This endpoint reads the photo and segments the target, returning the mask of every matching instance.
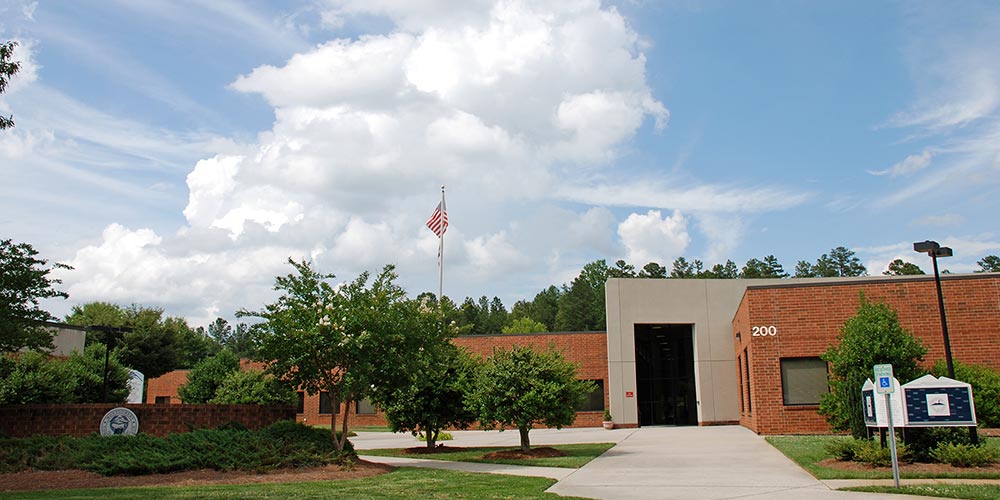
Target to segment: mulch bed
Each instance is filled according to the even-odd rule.
[[[390,466],[358,460],[351,469],[343,469],[338,465],[331,465],[320,467],[273,470],[265,473],[257,473],[245,471],[231,471],[199,470],[174,473],[137,476],[105,476],[92,472],[77,470],[43,471],[34,470],[0,475],[0,492],[60,489],[151,486],[191,486],[225,484],[279,483],[354,479],[368,477],[386,473],[395,469]]]
[[[983,467],[971,467],[965,468],[959,467],[955,467],[949,464],[933,463],[899,463],[899,469],[901,473],[939,474],[950,473],[995,473],[1000,474],[1000,464],[993,464]],[[882,471],[892,473],[892,467],[875,467],[867,463],[850,461],[841,461],[835,458],[830,458],[816,463],[821,466],[833,469],[849,471]]]
[[[523,459],[544,458],[561,457],[566,456],[566,453],[551,447],[538,447],[533,448],[526,452],[519,449],[497,451],[489,453],[483,456],[484,459]]]
[[[466,451],[466,449],[461,447],[448,447],[440,444],[431,448],[424,446],[407,448],[402,450],[401,453],[406,454],[422,455],[425,454],[433,454],[450,453]]]
[[[566,456],[566,453],[551,447],[536,447],[526,452],[516,449],[496,451],[485,454],[481,458],[489,460],[498,459],[510,459],[519,460],[541,458],[561,457]],[[429,454],[452,453],[456,452],[467,451],[467,448],[459,447],[448,447],[443,445],[439,445],[433,448],[421,447],[408,448],[401,451],[404,454],[425,455]]]

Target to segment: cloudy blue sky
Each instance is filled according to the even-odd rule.
[[[17,127],[0,134],[0,237],[31,243],[48,258],[75,266],[61,275],[71,299],[48,305],[59,316],[74,304],[98,300],[160,306],[197,324],[269,301],[274,276],[288,271],[287,257],[312,259],[321,269],[345,279],[392,262],[411,294],[437,289],[436,238],[424,225],[446,184],[451,225],[445,240],[445,293],[455,298],[498,294],[508,306],[551,284],[569,282],[584,263],[600,258],[667,265],[679,256],[715,263],[775,254],[788,270],[841,244],[855,250],[874,275],[899,256],[928,269],[927,257],[912,253],[911,242],[934,238],[956,251],[944,266],[955,272],[970,272],[984,255],[1000,253],[1000,6],[994,2],[829,2],[374,0],[235,1],[0,1],[0,40],[17,40],[22,69],[0,100],[0,113],[13,114]]]

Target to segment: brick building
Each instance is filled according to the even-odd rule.
[[[607,371],[606,337],[604,332],[578,332],[573,333],[551,333],[524,335],[487,335],[463,336],[455,339],[456,344],[466,348],[472,353],[485,357],[491,355],[495,348],[509,349],[515,345],[546,349],[550,346],[563,353],[566,358],[578,363],[578,374],[581,379],[593,380],[599,387],[577,414],[575,427],[600,426],[607,401],[606,381]],[[330,424],[334,414],[342,414],[343,405],[325,393],[310,395],[298,391],[297,411],[296,420],[312,424]],[[146,403],[180,404],[176,389],[187,381],[188,370],[176,370],[148,382]],[[369,401],[362,401],[352,406],[350,414],[351,424],[355,426],[373,425],[378,426],[387,425],[384,416]],[[243,361],[242,367],[260,369],[260,365]]]
[[[709,425],[739,423],[761,434],[830,432],[818,411],[818,395],[827,390],[827,365],[817,358],[834,342],[844,321],[856,313],[861,290],[872,301],[885,302],[898,312],[902,326],[921,339],[930,350],[924,361],[928,367],[945,355],[934,280],[932,276],[878,277],[765,280],[675,280],[611,279],[606,284],[609,404],[617,425]],[[954,360],[1000,368],[1000,274],[994,273],[942,276],[942,287]]]
[[[892,279],[870,279],[804,284],[786,282],[748,286],[733,321],[741,424],[761,434],[807,433],[828,432],[827,423],[817,412],[820,394],[827,391],[827,364],[817,357],[834,343],[844,321],[853,316],[860,304],[860,291],[871,301],[886,303],[898,312],[901,326],[920,339],[928,350],[924,363],[927,367],[944,358],[944,344],[935,285],[932,277],[901,277]],[[942,286],[953,359],[964,363],[979,364],[1000,370],[1000,275],[995,274],[943,275]]]
[[[927,365],[943,357],[943,341],[933,276],[759,280],[609,279],[606,286],[607,332],[466,336],[456,338],[455,343],[485,357],[495,349],[523,345],[541,348],[554,347],[579,366],[579,378],[596,381],[599,388],[577,415],[576,426],[600,426],[605,406],[611,410],[616,426],[741,424],[761,434],[808,433],[830,432],[817,410],[818,395],[826,390],[827,365],[817,358],[833,343],[844,321],[855,314],[862,290],[871,301],[885,302],[898,311],[902,325],[928,346]],[[1000,273],[941,276],[953,356],[957,361],[1000,367]],[[340,404],[323,395],[300,395],[297,419],[311,423],[330,423],[333,412],[340,413]],[[147,402],[176,403],[176,389],[187,377],[176,372],[148,382]],[[384,425],[384,418],[373,406],[363,401],[351,410],[353,425]]]

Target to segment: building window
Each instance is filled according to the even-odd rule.
[[[821,395],[828,392],[828,367],[826,362],[817,357],[807,358],[788,358],[780,359],[783,401],[784,405],[817,405]]]
[[[156,396],[155,399],[154,403],[157,404],[170,404],[171,400],[170,396]]]
[[[357,414],[361,415],[364,414],[376,414],[376,409],[375,405],[371,403],[369,399],[366,398],[357,402],[356,405]]]
[[[743,358],[742,354],[737,356],[737,373],[738,383],[740,388],[739,395],[739,403],[741,412],[746,412],[745,401],[745,388],[743,378],[744,378],[743,371]]]
[[[604,379],[596,379],[590,381],[595,383],[596,387],[592,392],[588,394],[587,398],[581,405],[577,406],[576,411],[603,411],[605,407],[604,402]]]
[[[319,414],[328,414],[339,413],[339,402],[329,396],[331,395],[326,391],[320,391]]]
[[[744,378],[746,386],[746,407],[748,413],[752,413],[752,404],[751,385],[749,365],[750,365],[749,353],[748,348],[744,348]]]
[[[304,413],[304,405],[305,395],[303,391],[299,391],[297,393],[296,413],[300,414]]]

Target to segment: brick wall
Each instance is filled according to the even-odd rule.
[[[897,310],[902,327],[921,339],[928,350],[924,363],[928,367],[944,357],[943,339],[935,285],[931,277],[856,282],[749,287],[733,320],[734,336],[738,367],[740,371],[741,397],[746,398],[745,362],[749,356],[749,410],[745,401],[741,413],[741,424],[761,434],[808,433],[829,433],[829,428],[815,406],[784,406],[782,396],[780,359],[818,356],[834,343],[844,321],[853,316],[858,308],[860,290],[873,302],[883,302]],[[1000,343],[996,340],[1000,332],[1000,274],[946,276],[941,278],[953,358],[964,363],[982,364],[1000,370]],[[776,326],[775,336],[752,337],[752,326]]]
[[[178,387],[187,383],[187,377],[190,370],[177,370],[167,373],[159,377],[147,380],[146,395],[146,404],[155,404],[158,398],[169,398],[169,404],[181,404],[181,400],[178,396]]]
[[[466,348],[474,354],[484,357],[491,356],[495,348],[507,350],[514,346],[526,346],[538,350],[546,350],[551,346],[562,354],[565,359],[578,364],[577,375],[578,379],[595,380],[602,380],[604,389],[604,408],[609,406],[608,393],[609,388],[608,375],[608,361],[606,332],[583,332],[463,336],[455,339],[455,344]],[[598,427],[602,425],[603,417],[603,408],[599,411],[577,412],[577,417],[572,427]]]
[[[236,422],[250,429],[259,429],[278,421],[295,419],[295,408],[290,406],[228,405],[155,405],[131,404],[125,405],[99,404],[47,405],[0,405],[0,432],[13,437],[24,437],[34,435],[60,435],[83,436],[99,432],[101,419],[112,408],[123,406],[134,412],[139,420],[139,432],[159,436],[187,432],[194,428],[215,428],[231,422]]]
[[[579,364],[578,375],[580,379],[603,380],[605,408],[608,404],[607,357],[606,332],[574,332],[570,333],[552,333],[521,335],[482,335],[457,337],[454,342],[481,356],[490,356],[495,348],[509,349],[515,345],[529,346],[541,350],[547,349],[550,345],[561,352],[568,360]],[[148,381],[146,403],[154,403],[157,397],[170,397],[171,404],[180,404],[176,389],[187,381],[187,370],[178,370]],[[304,396],[303,412],[295,415],[297,421],[312,424],[332,424],[333,414],[319,414],[320,396],[316,394]],[[386,426],[385,417],[380,411],[374,414],[357,414],[356,407],[352,404],[350,426]],[[591,412],[578,412],[574,427],[586,427],[601,426],[603,419],[603,410]],[[240,365],[245,368],[262,369],[261,364],[244,362]],[[343,403],[337,408],[338,422],[343,413]]]

